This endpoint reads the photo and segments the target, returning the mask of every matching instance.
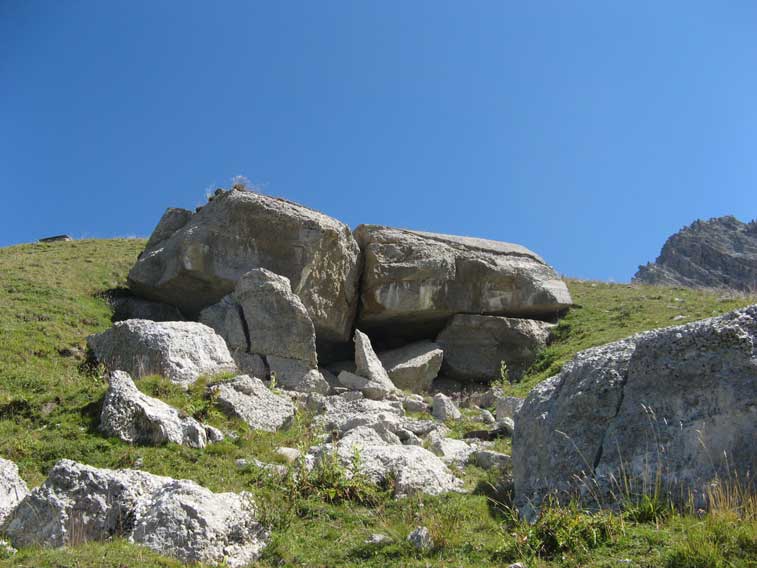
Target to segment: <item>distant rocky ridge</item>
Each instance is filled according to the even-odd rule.
[[[655,262],[640,267],[633,279],[636,283],[704,288],[723,288],[749,292],[757,290],[757,220],[745,224],[731,215],[705,221],[698,220],[669,238],[664,245],[660,255]]]

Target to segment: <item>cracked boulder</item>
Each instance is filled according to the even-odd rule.
[[[86,340],[96,359],[112,371],[121,370],[136,378],[154,374],[163,376],[174,382],[185,386],[194,382],[202,375],[212,375],[224,372],[235,372],[236,366],[223,339],[207,326],[196,322],[162,322],[134,319],[116,323],[104,332],[89,336]]]
[[[128,374],[122,371],[113,371],[109,377],[109,387],[104,399],[100,419],[100,430],[107,435],[119,438],[127,442],[154,445],[158,445],[170,442],[196,448],[204,448],[208,443],[205,426],[190,417],[182,417],[176,409],[158,399],[147,396],[138,389]]]
[[[436,335],[452,315],[459,313],[494,315],[540,319],[552,319],[572,304],[568,289],[552,267],[536,254],[520,245],[475,238],[438,234],[372,225],[361,225],[354,232],[364,256],[364,266],[361,285],[361,302],[357,325],[373,336],[388,340],[429,338]]]
[[[62,459],[53,468],[44,484],[27,495],[5,521],[2,530],[15,546],[70,546],[91,541],[102,541],[121,537],[187,563],[199,562],[236,567],[246,566],[258,558],[268,538],[267,533],[257,521],[255,508],[246,494],[214,493],[190,481],[173,479],[134,470],[117,470],[101,469]]]
[[[545,322],[536,320],[504,317],[458,314],[453,317],[435,341],[445,351],[442,372],[444,376],[463,381],[474,382],[488,382],[500,378],[502,361],[506,362],[510,380],[518,380],[535,360],[538,354],[546,345],[553,325]]]
[[[273,432],[289,424],[294,416],[296,408],[288,398],[274,394],[260,379],[243,375],[231,380],[213,385],[209,388],[217,403],[226,413],[239,418],[256,430]]]
[[[169,209],[160,220],[145,249],[129,273],[128,282],[132,291],[143,297],[172,304],[191,317],[196,317],[202,309],[218,302],[233,291],[240,278],[254,268],[264,268],[289,279],[294,294],[300,297],[314,323],[319,342],[344,342],[349,339],[357,305],[357,292],[360,251],[348,227],[339,221],[313,210],[286,200],[244,191],[222,191],[196,213],[178,209]]]
[[[577,495],[591,505],[597,500],[609,502],[620,480],[627,479],[633,492],[654,485],[657,478],[664,495],[674,500],[691,495],[698,507],[705,504],[704,490],[717,477],[727,479],[736,474],[742,479],[755,470],[754,441],[757,434],[755,415],[757,404],[757,352],[757,304],[729,314],[681,326],[648,332],[579,353],[558,375],[534,387],[517,414],[512,456],[516,503],[525,517],[533,517],[539,505],[549,493],[566,500]]]
[[[29,493],[28,487],[19,475],[18,468],[14,462],[0,458],[0,526],[16,507]]]

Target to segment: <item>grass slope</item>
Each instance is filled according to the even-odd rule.
[[[97,430],[99,410],[106,387],[102,374],[82,364],[86,336],[110,327],[110,310],[101,293],[124,284],[126,274],[145,241],[118,239],[14,246],[0,250],[0,455],[18,463],[22,477],[32,486],[40,484],[57,459],[68,458],[101,467],[132,467],[139,462],[145,471],[194,480],[214,490],[251,491],[256,495],[262,518],[274,531],[260,566],[472,566],[500,565],[521,560],[532,566],[614,566],[626,558],[635,566],[752,566],[757,547],[755,522],[727,515],[699,517],[671,515],[658,517],[655,522],[637,522],[621,516],[588,516],[576,511],[557,511],[534,528],[520,523],[488,497],[497,481],[491,474],[469,465],[463,474],[471,494],[413,498],[395,501],[376,491],[367,506],[354,499],[339,499],[340,491],[356,491],[342,480],[314,480],[307,488],[290,480],[275,483],[255,468],[239,469],[234,460],[252,457],[276,462],[275,447],[306,445],[316,436],[305,413],[287,430],[273,434],[248,431],[243,424],[225,418],[204,395],[201,384],[185,393],[157,376],[140,380],[139,388],[217,426],[241,432],[239,438],[196,450],[170,445],[155,448],[136,446],[103,437]],[[725,312],[750,302],[747,298],[724,298],[712,293],[571,281],[567,282],[578,305],[557,327],[557,338],[515,390],[521,394],[554,372],[579,349],[617,339],[638,331],[673,324],[672,318],[681,313],[689,321]],[[14,556],[0,560],[0,566],[73,567],[180,566],[177,562],[120,540],[104,543],[83,543],[63,550],[22,549]],[[429,552],[417,552],[404,542],[406,535],[417,525],[429,526],[437,546]],[[391,536],[396,543],[381,547],[365,545],[364,540],[376,531]]]

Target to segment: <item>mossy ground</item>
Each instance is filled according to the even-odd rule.
[[[757,528],[754,519],[738,519],[726,514],[712,516],[672,515],[655,522],[636,523],[617,515],[610,518],[606,536],[585,540],[583,534],[601,534],[605,521],[575,512],[555,515],[555,526],[538,529],[519,523],[497,500],[507,500],[493,491],[497,476],[468,465],[463,474],[471,493],[397,500],[380,498],[368,507],[348,500],[329,502],[328,493],[304,495],[288,484],[275,482],[254,468],[237,468],[235,459],[255,457],[263,461],[276,461],[275,447],[305,445],[316,436],[308,414],[302,413],[291,427],[275,434],[253,432],[223,416],[205,396],[201,384],[185,393],[157,376],[138,381],[144,391],[220,427],[239,431],[240,437],[197,450],[170,445],[156,448],[131,445],[101,436],[97,429],[99,410],[106,385],[100,371],[88,368],[82,356],[87,335],[110,327],[111,311],[101,293],[124,284],[126,273],[145,243],[141,240],[121,239],[13,246],[0,250],[0,455],[17,463],[24,478],[32,486],[40,484],[57,459],[68,458],[101,467],[132,467],[138,462],[145,471],[194,480],[214,490],[250,491],[256,494],[263,520],[272,527],[272,539],[259,566],[496,566],[522,560],[529,566],[613,566],[624,565],[657,567],[756,566]],[[519,395],[558,370],[576,351],[645,330],[720,314],[751,302],[749,298],[694,291],[607,284],[569,280],[569,287],[577,305],[557,327],[557,338],[522,382],[512,387]],[[0,566],[57,567],[173,567],[181,564],[120,540],[104,543],[87,543],[60,550],[24,549],[0,562]],[[428,526],[437,545],[431,552],[417,552],[404,542],[406,535],[418,525]],[[566,546],[555,554],[533,545],[553,532],[560,535]],[[372,533],[386,533],[395,543],[379,547],[363,544]],[[501,440],[499,450],[508,451],[510,442]]]

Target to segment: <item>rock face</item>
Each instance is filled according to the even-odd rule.
[[[552,324],[536,320],[502,317],[458,314],[454,316],[437,338],[437,342],[444,351],[443,375],[462,381],[487,382],[500,377],[501,362],[506,361],[510,379],[518,380],[536,358],[538,352],[546,346]]]
[[[295,413],[295,408],[291,401],[270,391],[260,379],[242,375],[231,380],[211,386],[210,389],[216,398],[217,403],[229,414],[236,416],[243,420],[254,429],[273,432],[290,423]]]
[[[56,547],[123,537],[185,562],[205,562],[216,565],[225,562],[230,566],[241,567],[257,559],[268,535],[255,518],[255,511],[246,494],[214,493],[190,481],[179,481],[134,470],[112,470],[96,468],[61,459],[52,469],[46,482],[26,496],[1,528],[16,546],[40,545]]]
[[[639,283],[691,287],[728,288],[743,291],[757,291],[757,220],[745,224],[730,215],[705,221],[696,221],[669,238],[664,245],[660,255],[655,262],[640,267],[633,281]]]
[[[303,302],[315,326],[320,342],[343,342],[349,338],[357,304],[357,290],[360,255],[359,249],[347,226],[325,215],[288,201],[243,191],[234,190],[220,194],[194,214],[181,210],[169,210],[160,221],[140,258],[129,274],[129,287],[140,296],[177,305],[186,315],[194,317],[204,308],[219,301],[233,290],[238,280],[253,268],[265,268],[290,280],[292,290]]]
[[[207,326],[194,322],[156,322],[148,320],[128,320],[123,322],[118,322],[111,328],[102,333],[89,336],[87,342],[97,360],[113,371],[122,370],[137,378],[152,374],[162,375],[177,383],[187,385],[197,380],[198,376],[236,371],[236,366],[223,339]]]
[[[607,498],[626,475],[634,489],[652,485],[659,474],[662,490],[673,499],[691,493],[700,507],[704,502],[704,488],[716,477],[737,474],[742,479],[755,470],[754,440],[757,433],[757,401],[755,387],[757,383],[757,305],[725,315],[682,326],[643,333],[611,344],[581,352],[559,374],[534,388],[517,414],[513,446],[513,462],[516,503],[527,518],[549,493],[564,497],[579,494],[593,505],[594,497]],[[592,491],[580,492],[590,486]]]
[[[201,449],[207,445],[207,438],[204,426],[191,417],[181,417],[178,411],[164,402],[146,395],[139,391],[129,375],[122,371],[113,371],[109,378],[109,388],[105,396],[101,413],[100,429],[107,435],[117,437],[127,442],[157,445],[169,442]]]
[[[29,493],[26,483],[20,478],[16,464],[8,460],[0,458],[0,526],[16,507]]]
[[[362,292],[358,326],[372,333],[396,336],[401,333],[407,338],[431,337],[439,332],[448,318],[457,313],[499,315],[545,319],[554,317],[572,304],[569,292],[554,270],[537,255],[522,246],[487,240],[414,231],[371,225],[360,225],[354,233],[364,255],[365,264],[362,277]]]
[[[379,358],[394,385],[399,388],[419,392],[427,391],[438,374],[442,364],[444,353],[438,345],[429,341],[420,341],[400,348],[380,353]]]

